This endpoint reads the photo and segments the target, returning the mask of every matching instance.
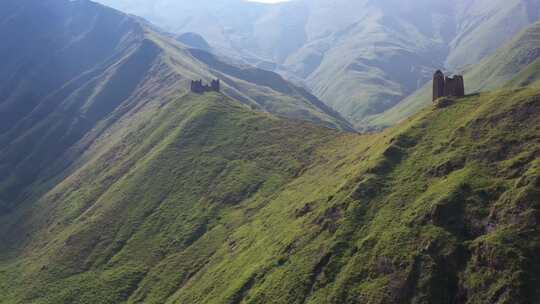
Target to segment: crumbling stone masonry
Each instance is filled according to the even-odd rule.
[[[441,97],[446,97],[450,96],[457,97],[461,97],[465,96],[464,81],[462,75],[456,75],[452,77],[445,76],[440,70],[437,70],[433,77],[433,101],[434,101]]]
[[[202,94],[206,92],[220,92],[220,80],[218,79],[214,79],[216,80],[212,80],[210,85],[203,84],[202,80],[192,80],[191,82],[191,86],[190,88],[191,92],[198,94]]]

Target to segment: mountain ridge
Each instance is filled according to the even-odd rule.
[[[21,194],[21,186],[35,179],[49,162],[59,162],[67,165],[102,133],[125,116],[153,103],[163,103],[187,92],[190,79],[207,79],[215,77],[207,66],[193,57],[187,48],[147,27],[137,19],[89,1],[71,1],[55,0],[41,1],[13,1],[13,13],[1,24],[0,35],[5,42],[0,49],[0,53],[7,66],[0,72],[1,85],[0,90],[0,142],[4,145],[0,149],[0,175],[3,180],[0,186],[3,190],[1,200],[6,201]],[[294,87],[275,74],[268,72],[289,90],[285,91],[271,83],[264,88],[246,78],[242,79],[223,73],[223,91],[252,107],[292,118],[310,120],[331,127],[353,130],[349,124],[336,113],[300,88]],[[25,20],[34,19],[43,20],[44,24],[29,23]],[[251,69],[254,76],[263,72],[256,69]],[[13,35],[14,29],[21,30],[21,35]],[[36,45],[35,40],[43,41]]]
[[[522,29],[537,21],[540,4],[533,0],[490,1],[482,0],[449,2],[445,1],[367,1],[336,0],[329,3],[323,0],[307,1],[300,0],[270,5],[250,2],[228,1],[219,2],[201,1],[196,4],[163,0],[151,2],[140,1],[136,3],[117,0],[101,0],[105,4],[138,14],[174,33],[197,32],[227,56],[239,58],[253,65],[273,70],[306,87],[327,104],[335,109],[356,126],[362,128],[376,116],[393,108],[429,81],[434,70],[442,68],[458,72],[492,54]],[[245,16],[239,21],[237,15]]]

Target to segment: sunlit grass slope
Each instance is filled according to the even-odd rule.
[[[540,89],[524,88],[466,97],[445,108],[429,108],[396,127],[376,135],[345,134],[304,123],[284,120],[249,110],[218,94],[186,95],[170,103],[150,109],[100,139],[83,158],[84,164],[43,196],[25,201],[25,208],[0,221],[2,243],[0,266],[0,303],[422,303],[533,303],[540,300],[538,291],[540,264],[536,256],[540,246],[538,226],[540,207]]]
[[[250,218],[243,213],[254,213],[311,162],[313,148],[337,133],[298,122],[288,122],[263,114],[256,114],[220,94],[208,94],[203,96],[188,95],[161,108],[154,108],[128,122],[130,131],[120,129],[102,138],[95,151],[88,152],[87,163],[37,202],[29,202],[29,207],[10,214],[1,222],[9,226],[2,235],[3,242],[21,250],[16,253],[23,258],[20,270],[21,279],[30,281],[18,284],[32,288],[35,292],[24,292],[23,302],[42,301],[57,303],[74,301],[109,301],[114,303],[126,296],[126,288],[142,280],[146,272],[173,263],[188,262],[185,275],[200,268],[196,260],[183,261],[190,252],[203,263],[223,242],[228,232]],[[1,301],[6,301],[10,292],[6,290]],[[115,285],[108,280],[121,280]]]

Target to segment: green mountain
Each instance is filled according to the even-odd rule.
[[[30,0],[16,1],[9,0],[4,6],[1,30],[2,46],[0,52],[4,67],[1,72],[3,104],[11,104],[13,100],[25,97],[29,113],[43,99],[63,89],[62,96],[53,98],[58,102],[73,92],[68,87],[78,87],[88,83],[102,90],[108,90],[107,83],[95,84],[96,78],[125,82],[125,92],[93,92],[90,88],[81,93],[98,98],[107,93],[121,103],[143,85],[150,84],[149,74],[168,78],[164,81],[157,82],[161,87],[153,86],[154,91],[175,88],[185,92],[190,79],[201,78],[207,80],[217,76],[212,74],[209,67],[191,56],[189,48],[155,31],[152,27],[137,19],[88,1],[67,1],[58,0],[34,1]],[[251,106],[289,117],[320,122],[329,126],[348,128],[347,122],[326,107],[322,109],[317,107],[322,103],[281,78],[276,74],[252,68],[250,73],[261,78],[273,78],[264,85],[255,84],[246,79],[239,79],[232,75],[223,74],[224,92],[228,95],[235,96]],[[8,125],[26,113],[18,113],[1,120]],[[3,105],[2,113],[10,113],[9,105]],[[42,20],[43,24],[34,23],[27,20]],[[244,66],[238,69],[248,69]]]
[[[312,95],[286,81],[277,74],[250,67],[227,64],[214,56],[201,50],[190,49],[167,37],[157,33],[137,19],[88,1],[46,0],[7,1],[0,24],[0,56],[3,67],[0,73],[0,186],[3,190],[0,200],[7,201],[22,194],[21,186],[29,184],[41,174],[51,177],[64,169],[103,133],[109,132],[112,125],[122,122],[126,116],[134,115],[142,108],[155,107],[186,93],[191,79],[209,80],[218,77],[222,80],[222,92],[253,108],[296,119],[307,120],[334,128],[352,129],[346,121]],[[46,165],[57,162],[55,169],[45,170]]]
[[[534,303],[540,300],[538,290],[540,267],[536,254],[540,247],[539,221],[540,167],[540,89],[530,88],[477,95],[463,99],[444,109],[430,108],[403,124],[377,135],[345,134],[300,122],[293,122],[249,110],[221,94],[185,95],[162,106],[144,109],[103,135],[75,163],[53,179],[40,179],[15,209],[0,218],[0,303],[269,303],[455,303]]]
[[[540,86],[536,86],[537,61],[533,61],[502,90],[471,95],[443,105],[427,107],[400,124],[377,134],[355,134],[313,123],[318,114],[330,126],[340,126],[338,117],[325,114],[315,98],[272,73],[233,63],[200,49],[190,49],[156,32],[137,19],[86,1],[40,0],[8,1],[0,14],[1,57],[6,63],[1,73],[0,186],[0,304],[125,303],[288,303],[540,303],[540,230]],[[222,93],[193,94],[186,91],[186,82],[195,77],[220,77],[226,85]],[[287,96],[294,103],[276,97],[271,104],[261,96]],[[288,105],[287,117],[274,114]],[[8,35],[8,28],[21,31],[21,35]],[[297,110],[299,105],[311,108],[311,112]],[[304,120],[289,118],[300,112]]]
[[[243,59],[251,64],[276,71],[307,87],[317,96],[339,112],[355,125],[363,129],[376,116],[391,109],[430,80],[433,72],[442,67],[455,71],[476,63],[491,54],[520,31],[540,18],[540,3],[535,0],[460,0],[454,1],[430,0],[298,0],[271,5],[238,0],[219,0],[183,1],[161,0],[155,1],[99,0],[103,3],[142,16],[173,33],[195,32],[200,34],[222,53]]]

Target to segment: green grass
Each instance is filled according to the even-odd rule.
[[[186,95],[160,107],[148,108],[114,131],[107,134],[83,156],[84,165],[36,201],[27,201],[27,207],[12,215],[11,224],[0,233],[4,240],[7,233],[29,234],[25,240],[0,249],[0,303],[318,303],[452,303],[458,294],[466,297],[467,303],[503,303],[540,298],[536,289],[540,267],[535,256],[540,244],[535,218],[538,211],[540,131],[538,87],[492,92],[460,99],[446,109],[429,108],[396,127],[375,135],[347,134],[252,111],[218,94]]]

